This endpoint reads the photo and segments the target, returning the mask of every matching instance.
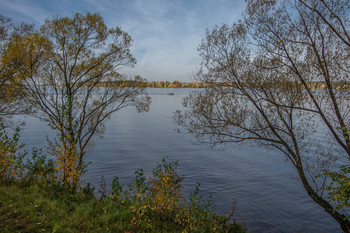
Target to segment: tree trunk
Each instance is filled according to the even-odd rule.
[[[315,192],[315,191],[311,186],[308,181],[304,173],[303,167],[301,163],[299,162],[296,166],[299,176],[305,189],[310,197],[318,204],[322,207],[323,207],[325,211],[329,214],[339,223],[342,230],[346,233],[350,233],[350,223],[348,219],[347,219],[345,215],[341,214],[332,207],[328,202]]]

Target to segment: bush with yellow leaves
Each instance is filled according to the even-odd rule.
[[[180,183],[183,179],[183,176],[178,175],[176,171],[177,166],[177,162],[168,162],[164,159],[152,170],[152,175],[148,173],[148,179],[146,179],[143,170],[140,169],[135,172],[136,178],[121,195],[122,189],[117,178],[112,182],[112,188],[114,197],[121,198],[122,203],[126,202],[130,205],[130,210],[133,216],[130,221],[131,226],[135,231],[147,229],[151,232],[154,221],[160,221],[162,224],[175,225],[177,231],[182,229],[185,232],[245,232],[243,228],[237,224],[229,224],[230,219],[226,217],[217,215],[212,209],[213,202],[209,199],[204,199],[199,193],[199,183],[196,187],[195,192],[191,193],[187,200],[181,193],[181,187]]]

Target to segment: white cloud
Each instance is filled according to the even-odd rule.
[[[198,55],[197,48],[205,34],[206,28],[212,28],[215,24],[230,23],[240,17],[244,4],[244,0],[146,0],[90,0],[70,1],[66,0],[60,1],[29,0],[25,1],[15,0],[0,0],[3,9],[0,10],[0,14],[5,11],[12,12],[13,15],[6,15],[11,17],[15,14],[24,20],[29,18],[33,20],[37,23],[41,23],[44,19],[58,14],[71,16],[74,12],[97,12],[103,16],[107,25],[111,27],[119,26],[131,35],[134,40],[132,51],[138,62],[134,70],[127,72],[131,74],[137,74],[152,80],[167,80],[172,81],[176,79],[182,81],[189,80],[191,76],[197,69],[201,61]],[[42,1],[41,5],[35,1]]]

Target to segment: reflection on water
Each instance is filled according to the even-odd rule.
[[[106,131],[103,139],[94,138],[95,148],[87,155],[87,160],[92,162],[85,177],[86,180],[98,187],[102,174],[109,186],[114,176],[118,176],[120,181],[125,184],[131,181],[137,168],[142,168],[147,174],[165,155],[171,160],[179,160],[179,173],[186,175],[183,184],[184,193],[188,195],[194,188],[197,182],[201,183],[200,189],[202,194],[206,196],[213,195],[216,211],[222,214],[228,214],[235,199],[237,203],[235,213],[235,220],[243,220],[251,232],[341,232],[337,223],[308,197],[300,182],[296,179],[291,178],[296,175],[293,168],[283,157],[279,152],[272,152],[257,148],[245,148],[240,146],[224,151],[212,149],[207,145],[194,144],[194,139],[189,135],[178,134],[175,130],[176,126],[172,120],[173,112],[180,108],[182,98],[188,94],[189,89],[150,89],[149,93],[152,98],[152,104],[149,112],[137,114],[134,108],[124,109],[114,114],[106,124]],[[25,128],[22,133],[22,140],[29,147],[46,145],[46,135],[53,136],[54,134],[45,123],[27,116]],[[171,91],[175,95],[168,95]]]

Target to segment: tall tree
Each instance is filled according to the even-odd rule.
[[[16,67],[11,67],[4,64],[3,59],[7,47],[11,37],[15,35],[23,35],[33,31],[33,25],[29,25],[23,23],[19,25],[13,24],[10,18],[0,15],[0,122],[5,124],[6,119],[9,119],[13,114],[26,112],[28,109],[24,102],[19,98],[22,91],[21,87],[15,80],[14,75],[14,71]]]
[[[128,106],[136,106],[138,111],[148,111],[151,99],[144,92],[144,87],[140,84],[143,80],[139,77],[134,78],[127,87],[120,87],[111,83],[128,81],[126,77],[118,72],[119,68],[135,65],[135,60],[130,53],[130,48],[132,41],[130,36],[117,27],[108,29],[100,15],[96,14],[89,14],[83,15],[78,13],[71,17],[63,17],[45,21],[44,25],[40,28],[40,32],[30,33],[24,36],[13,36],[4,56],[4,63],[10,66],[16,65],[16,79],[22,82],[26,93],[25,97],[35,111],[33,115],[49,122],[52,127],[59,132],[59,142],[63,148],[63,154],[74,160],[75,168],[81,175],[84,170],[84,156],[91,142],[91,138],[96,134],[102,135],[104,128],[104,122],[114,112]]]
[[[337,221],[344,232],[350,232],[350,223],[342,211],[335,210],[325,191],[329,177],[321,171],[337,167],[336,159],[342,159],[349,164],[350,152],[350,140],[348,127],[350,122],[348,89],[350,52],[349,45],[349,1],[335,0],[307,0],[267,1],[248,0],[243,20],[230,26],[224,25],[207,32],[199,48],[203,67],[197,75],[198,81],[206,83],[212,87],[192,94],[183,101],[187,111],[177,113],[175,118],[177,122],[200,140],[214,145],[236,143],[253,143],[276,149],[286,156],[295,168],[302,184],[309,196]],[[332,147],[320,144],[315,140],[313,134],[321,128],[330,134],[329,143]],[[319,83],[322,90],[314,90],[315,83]]]

